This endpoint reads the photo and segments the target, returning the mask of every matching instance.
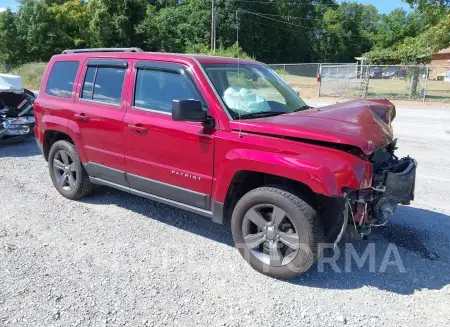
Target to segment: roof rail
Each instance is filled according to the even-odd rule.
[[[77,49],[68,49],[63,51],[62,54],[78,53],[95,52],[144,52],[143,50],[137,47],[132,47],[130,48],[97,48]]]

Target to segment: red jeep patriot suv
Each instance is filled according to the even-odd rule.
[[[256,270],[274,277],[289,278],[306,271],[320,255],[324,243],[336,244],[343,237],[357,239],[369,233],[372,226],[383,224],[394,212],[398,204],[409,204],[414,196],[416,162],[410,158],[398,159],[394,153],[396,147],[391,125],[395,115],[395,105],[384,99],[356,100],[319,108],[311,108],[268,66],[255,61],[197,55],[148,53],[136,48],[124,49],[101,49],[67,50],[51,59],[45,72],[34,110],[36,119],[35,136],[49,167],[50,176],[57,190],[66,198],[77,199],[90,193],[94,184],[101,184],[207,216],[219,223],[231,223],[233,238],[242,256]]]

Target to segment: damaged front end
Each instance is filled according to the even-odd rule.
[[[382,226],[386,224],[389,218],[394,215],[398,204],[409,205],[414,198],[415,183],[417,162],[408,156],[400,159],[394,154],[396,147],[396,139],[386,146],[379,149],[372,154],[369,159],[373,166],[372,186],[370,189],[354,190],[345,190],[344,195],[346,202],[346,206],[344,215],[347,215],[348,221],[347,230],[340,236],[349,239],[360,239],[371,232],[372,227]]]
[[[0,144],[9,144],[19,142],[32,134],[32,130],[35,122],[33,108],[35,97],[34,93],[28,90],[23,88],[21,76],[0,74]]]

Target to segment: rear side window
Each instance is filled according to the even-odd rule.
[[[172,100],[180,100],[193,99],[201,101],[199,96],[191,82],[183,75],[175,72],[161,71],[157,70],[139,69],[137,73],[135,92],[134,105],[136,107],[171,113],[172,111]]]
[[[69,98],[72,96],[72,92],[74,84],[76,74],[78,69],[79,63],[78,61],[59,61],[54,63],[52,70],[49,76],[46,88],[46,93],[50,95],[61,97]]]
[[[88,67],[87,71],[86,72],[84,83],[81,95],[82,98],[92,100],[93,92],[94,80],[97,69],[97,67]]]
[[[88,66],[86,73],[81,95],[81,98],[110,104],[120,104],[122,93],[125,70],[124,68],[114,67]]]

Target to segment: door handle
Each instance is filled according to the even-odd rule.
[[[82,113],[78,114],[74,114],[74,117],[78,120],[82,122],[86,122],[90,119],[89,118],[86,114]]]
[[[148,128],[147,128],[142,125],[138,123],[139,124],[128,124],[128,128],[133,132],[137,134],[143,135],[148,133]]]

